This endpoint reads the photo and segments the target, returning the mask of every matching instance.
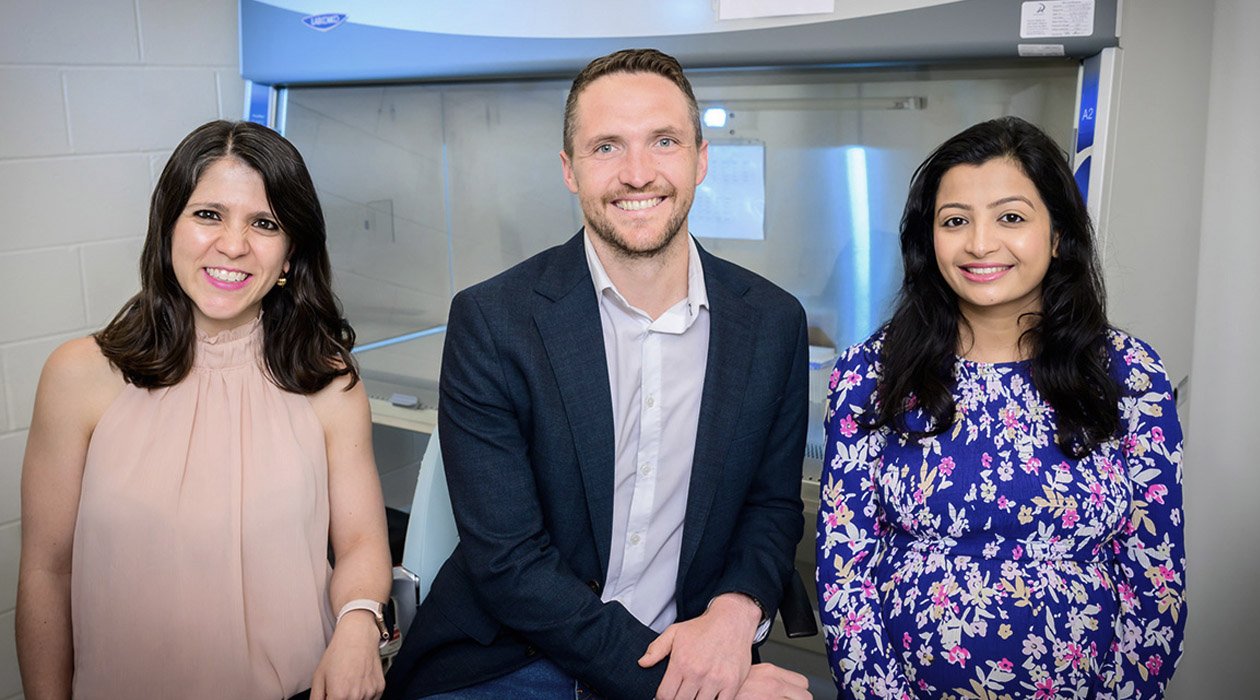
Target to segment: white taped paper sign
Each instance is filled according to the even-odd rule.
[[[765,196],[765,145],[760,143],[738,144],[716,144],[711,142],[709,146],[708,172],[703,183],[696,188],[694,201],[688,217],[688,230],[697,237],[754,240],[764,240]]]
[[[1021,15],[1020,38],[1037,38],[1092,36],[1093,32],[1095,5],[1094,0],[1042,0],[1021,3]]]

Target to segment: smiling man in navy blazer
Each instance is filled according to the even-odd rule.
[[[708,164],[695,97],[676,60],[655,50],[625,50],[594,60],[575,79],[566,105],[562,165],[565,183],[579,198],[586,226],[573,238],[455,296],[450,312],[440,385],[440,442],[461,541],[423,601],[389,678],[386,697],[667,699],[808,698],[805,677],[767,664],[751,665],[753,644],[763,638],[784,589],[803,525],[800,483],[807,413],[807,329],[804,311],[793,297],[764,279],[702,250],[687,231],[687,214]]]

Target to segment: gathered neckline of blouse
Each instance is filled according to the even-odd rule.
[[[261,315],[238,327],[211,335],[200,329],[195,329],[196,337],[193,366],[193,370],[221,370],[257,364],[261,356],[262,340]]]
[[[973,360],[955,354],[956,364],[959,364],[980,369],[988,367],[1002,368],[1007,367],[1020,367],[1029,366],[1033,360],[1029,359],[995,362],[988,362]]]

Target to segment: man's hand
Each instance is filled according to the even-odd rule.
[[[376,700],[384,691],[384,678],[379,653],[379,632],[370,612],[354,610],[345,615],[336,628],[333,636],[315,671],[312,684],[311,700]]]
[[[744,682],[735,696],[735,700],[812,700],[812,695],[808,689],[808,681],[805,676],[767,663],[760,663],[752,666]]]
[[[733,700],[748,674],[751,664],[751,649],[761,617],[761,609],[750,597],[737,593],[727,593],[714,598],[706,612],[697,618],[671,625],[650,644],[645,654],[638,662],[641,667],[648,668],[669,657],[666,673],[656,695],[657,700]]]

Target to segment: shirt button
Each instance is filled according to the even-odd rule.
[[[649,396],[646,401],[646,404],[649,408],[653,407],[655,402],[653,397]]]
[[[640,469],[640,474],[644,476],[648,476],[651,472],[651,468],[648,464],[643,464]]]
[[[638,545],[641,539],[638,534],[632,534],[629,539],[632,545]]]

